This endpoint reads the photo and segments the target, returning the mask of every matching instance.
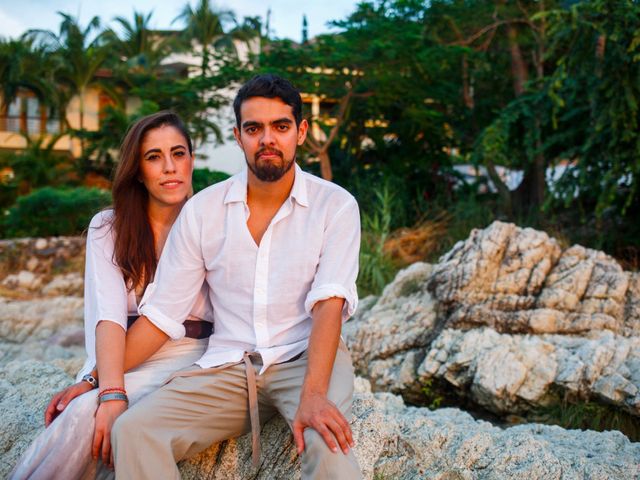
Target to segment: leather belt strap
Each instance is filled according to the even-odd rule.
[[[246,351],[243,356],[243,360],[245,364],[247,384],[250,417],[252,438],[252,461],[254,467],[259,467],[261,452],[260,437],[260,431],[259,410],[257,396],[257,388],[255,370],[249,355]]]
[[[213,330],[213,323],[199,320],[186,320],[183,324],[185,328],[185,337],[195,339],[201,339],[206,338],[210,336]],[[132,326],[139,317],[136,315],[132,315],[127,317],[128,329]]]

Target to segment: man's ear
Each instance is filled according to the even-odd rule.
[[[297,145],[300,146],[305,142],[309,126],[309,125],[306,119],[303,119],[300,123],[298,127],[298,136]]]
[[[237,126],[234,126],[233,129],[233,133],[237,143],[240,148],[243,149],[242,140],[241,142],[240,132]]]

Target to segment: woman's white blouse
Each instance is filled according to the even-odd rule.
[[[101,321],[110,321],[120,325],[126,332],[128,316],[139,314],[134,290],[127,289],[120,269],[114,261],[114,234],[112,226],[113,210],[106,210],[94,215],[87,232],[84,295],[85,344],[87,359],[83,367],[77,376],[77,382],[96,365],[95,338],[96,326]],[[206,283],[201,289],[196,302],[191,312],[186,319],[213,321],[212,309],[207,293]]]

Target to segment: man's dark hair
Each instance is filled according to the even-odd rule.
[[[242,103],[246,100],[253,97],[279,98],[286,104],[291,106],[296,125],[299,126],[302,119],[302,100],[299,91],[287,80],[279,76],[272,74],[263,74],[255,76],[241,87],[234,100],[233,105],[237,127],[240,128],[241,124],[241,116],[240,111]]]

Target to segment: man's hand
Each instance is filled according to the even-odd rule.
[[[305,449],[303,432],[305,428],[312,428],[320,434],[329,448],[335,453],[338,451],[337,443],[345,455],[349,452],[349,448],[354,446],[353,435],[349,424],[337,407],[322,394],[306,394],[303,392],[301,396],[301,401],[292,426],[294,438],[299,456]]]
[[[109,468],[113,468],[113,459],[111,450],[110,437],[113,424],[119,415],[126,411],[128,404],[122,400],[111,400],[100,404],[96,412],[95,427],[92,449],[92,455],[94,459],[102,458],[102,462]]]
[[[80,381],[55,394],[49,403],[45,411],[45,427],[48,427],[51,423],[66,407],[73,399],[93,389],[93,388],[87,381]]]

